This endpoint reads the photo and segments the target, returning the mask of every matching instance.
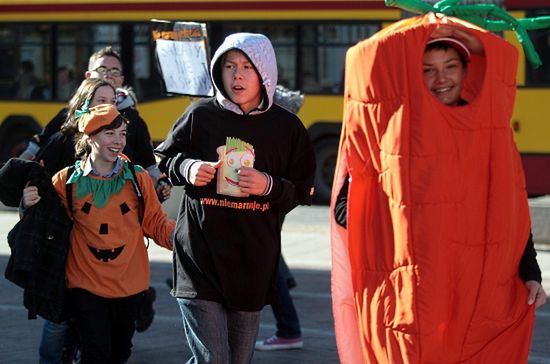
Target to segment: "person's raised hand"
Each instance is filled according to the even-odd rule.
[[[485,56],[485,51],[483,45],[479,39],[475,36],[461,29],[454,26],[448,25],[438,25],[436,29],[431,33],[430,38],[450,37],[456,39],[463,43],[470,51],[471,53],[480,55]]]

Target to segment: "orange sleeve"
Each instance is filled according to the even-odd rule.
[[[67,210],[68,215],[72,220],[72,216],[68,210],[67,206],[66,187],[66,182],[67,178],[68,166],[55,174],[52,178],[52,183],[57,193],[63,204]]]
[[[143,193],[144,199],[145,210],[143,214],[143,218],[142,227],[145,235],[151,238],[159,245],[167,249],[172,250],[171,234],[174,232],[176,222],[168,217],[157,197],[155,189],[151,179],[147,172],[136,172],[136,174]]]

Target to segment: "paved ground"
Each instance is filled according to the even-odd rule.
[[[328,220],[328,207],[301,207],[287,217],[283,232],[283,253],[298,282],[298,286],[291,291],[302,323],[305,345],[303,350],[272,352],[255,352],[253,364],[297,363],[334,364],[338,359],[334,336],[330,296],[330,252]],[[129,362],[134,364],[159,363],[185,363],[188,353],[181,326],[179,311],[164,282],[171,275],[170,253],[152,246],[150,252],[152,263],[152,285],[157,288],[156,317],[150,329],[135,336],[133,354]],[[42,320],[27,320],[26,311],[22,306],[22,290],[5,279],[0,279],[0,364],[38,363],[37,350]],[[531,355],[529,364],[550,363],[550,304],[538,311]],[[0,210],[0,270],[4,272],[9,253],[6,241],[6,234],[18,219],[16,212]],[[268,306],[262,313],[260,337],[264,338],[274,333],[274,319]],[[550,250],[539,250],[539,261],[544,271],[546,282],[550,282]],[[545,288],[550,291],[548,283]]]

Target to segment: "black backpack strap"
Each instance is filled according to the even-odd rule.
[[[73,198],[72,189],[73,183],[67,183],[67,181],[65,185],[66,187],[66,195],[67,205],[71,220],[73,217]],[[71,165],[68,169],[67,174],[67,180],[70,178],[73,173],[75,169],[75,165]]]
[[[140,224],[142,224],[143,220],[143,216],[145,208],[145,206],[143,194],[138,182],[135,170],[135,166],[132,162],[128,161],[127,163],[130,170],[132,174],[133,179],[132,180],[132,184],[133,186],[139,201],[141,208],[141,213],[139,214]]]
[[[128,166],[132,174],[132,184],[133,186],[139,201],[141,207],[141,211],[139,214],[140,225],[142,225],[143,221],[143,217],[145,209],[145,204],[143,194],[136,176],[135,167],[133,163],[129,161],[128,162]],[[145,237],[147,241],[146,247],[148,248],[150,243],[149,236],[145,235]]]

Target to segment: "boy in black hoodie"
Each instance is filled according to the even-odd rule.
[[[277,70],[274,50],[268,38],[260,34],[238,33],[227,37],[213,57],[211,73],[217,96],[193,103],[177,121],[165,141],[155,150],[161,158],[159,167],[175,185],[184,185],[174,245],[174,287],[172,291],[180,306],[186,335],[195,360],[200,363],[250,363],[259,326],[260,309],[275,299],[274,286],[281,249],[281,226],[283,216],[299,204],[310,204],[315,166],[314,154],[307,132],[298,117],[273,103],[273,97],[277,81]]]

